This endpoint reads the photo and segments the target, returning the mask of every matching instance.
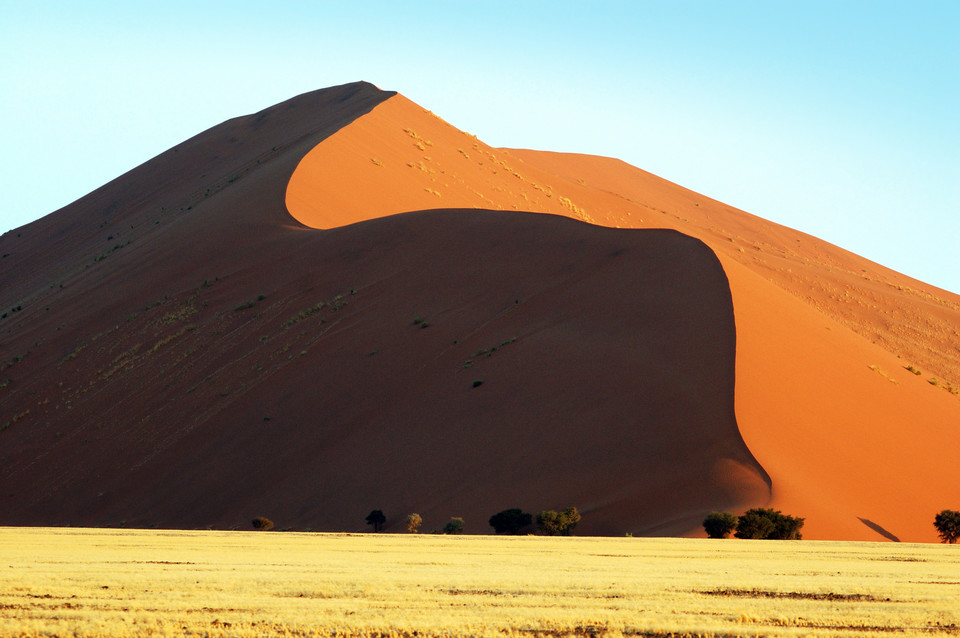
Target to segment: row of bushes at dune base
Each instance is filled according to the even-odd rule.
[[[712,512],[701,523],[709,538],[720,539],[733,535],[737,538],[751,539],[800,540],[805,519],[784,514],[778,510],[766,508],[753,508],[738,516],[729,512]],[[488,523],[498,535],[538,534],[543,535],[571,535],[582,517],[574,506],[561,511],[545,510],[534,516],[516,507],[504,510],[490,517]],[[944,509],[935,516],[934,525],[943,543],[953,543],[960,541],[960,511]],[[432,531],[437,534],[462,534],[466,525],[462,517],[453,517],[440,529]],[[365,520],[377,532],[381,531],[387,520],[382,510],[372,510]],[[409,533],[418,533],[423,523],[422,517],[415,512],[406,516],[406,528]],[[274,528],[274,522],[264,517],[256,517],[252,522],[254,529],[269,530]]]
[[[506,509],[491,516],[488,522],[496,534],[518,535],[522,534],[559,535],[571,535],[582,517],[576,507],[569,507],[559,512],[552,510],[545,510],[538,513],[536,517],[517,508]],[[462,517],[452,517],[442,529],[432,532],[443,534],[463,534],[465,523]],[[423,520],[419,513],[408,514],[406,521],[407,532],[419,533]],[[375,531],[380,531],[386,520],[381,510],[373,510],[366,520],[369,525],[373,525]]]
[[[732,534],[738,538],[747,539],[765,539],[798,540],[802,538],[801,530],[805,519],[782,514],[779,510],[756,508],[747,511],[739,517],[729,512],[712,512],[705,519],[702,524],[709,538],[726,538]],[[943,543],[956,543],[960,538],[960,511],[945,509],[937,514],[933,523]]]
[[[750,539],[802,540],[801,530],[805,519],[784,514],[777,510],[762,508],[755,508],[747,511],[742,515],[738,516],[728,512],[712,512],[704,520],[702,524],[709,538],[726,538],[732,534],[737,538]]]
[[[561,511],[549,510],[540,511],[536,517],[517,508],[506,509],[489,518],[489,525],[494,528],[495,533],[517,535],[523,534],[558,535],[571,535],[582,517],[576,507],[569,507]],[[434,534],[462,534],[466,525],[462,517],[452,517],[441,529],[433,530]],[[374,532],[380,532],[388,521],[382,510],[377,509],[370,512],[365,519],[366,523],[372,527]],[[417,512],[406,516],[406,527],[408,532],[418,533],[423,523],[422,517]],[[262,516],[252,519],[252,526],[258,530],[265,531],[274,529],[275,525],[271,519]]]

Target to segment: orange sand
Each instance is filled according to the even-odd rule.
[[[737,418],[743,437],[773,481],[773,506],[807,518],[806,536],[812,538],[935,540],[931,515],[960,501],[960,488],[952,477],[952,467],[938,460],[942,451],[960,445],[960,400],[928,382],[932,375],[960,386],[960,351],[956,346],[960,316],[960,297],[918,282],[812,237],[739,211],[615,160],[588,156],[489,148],[398,95],[310,151],[291,178],[286,197],[290,213],[308,227],[330,228],[375,216],[435,206],[483,207],[548,212],[621,228],[672,228],[705,241],[720,257],[730,281],[737,321]],[[903,369],[910,364],[927,372],[921,378]]]
[[[711,507],[741,508],[769,496],[769,481],[741,439],[734,415],[735,326],[732,304],[721,264],[704,244],[676,232],[619,231],[540,214],[451,210],[397,215],[319,232],[291,223],[282,197],[298,161],[337,125],[347,123],[389,95],[357,85],[325,90],[216,127],[2,242],[10,257],[0,263],[0,287],[24,307],[0,326],[11,351],[25,355],[2,370],[11,380],[0,397],[9,426],[0,432],[0,524],[51,524],[248,527],[252,516],[267,515],[281,527],[363,531],[363,517],[374,507],[387,511],[387,530],[398,531],[407,512],[418,511],[429,528],[440,528],[451,515],[465,517],[468,532],[488,533],[487,518],[503,508],[581,508],[584,534],[680,534],[695,528]]]
[[[362,531],[365,513],[381,507],[394,531],[411,510],[424,514],[426,528],[441,527],[449,516],[464,516],[469,533],[489,532],[485,519],[501,508],[580,507],[583,533],[697,534],[705,512],[770,504],[806,519],[806,538],[936,540],[931,522],[938,509],[960,507],[960,492],[949,457],[960,445],[960,399],[927,381],[960,385],[960,298],[896,273],[814,238],[723,205],[616,160],[588,156],[490,148],[402,97],[359,83],[310,93],[202,133],[40,221],[0,236],[0,305],[8,315],[0,321],[0,523],[246,527],[253,516],[267,515],[283,527]],[[471,211],[476,208],[553,213],[593,225],[547,215]]]

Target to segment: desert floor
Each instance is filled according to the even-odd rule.
[[[520,537],[233,532],[55,528],[0,528],[0,636],[76,635],[87,636],[156,635],[254,636],[258,635],[423,636],[446,635],[499,636],[635,635],[644,636],[796,636],[960,635],[960,551],[953,545],[848,542],[554,537]]]

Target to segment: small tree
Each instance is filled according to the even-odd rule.
[[[937,530],[942,542],[952,544],[957,543],[960,538],[960,511],[945,509],[936,515],[934,525]]]
[[[443,534],[462,534],[464,529],[464,522],[463,518],[457,517],[452,517],[446,524],[443,529]]]
[[[581,516],[575,507],[570,507],[560,512],[549,510],[542,511],[536,516],[537,527],[540,533],[546,535],[559,535],[570,536],[580,520]]]
[[[386,520],[385,516],[381,510],[373,510],[365,519],[367,524],[373,526],[375,532],[380,532]]]
[[[492,516],[489,520],[489,524],[493,527],[496,534],[519,535],[525,527],[529,527],[532,523],[532,515],[524,512],[518,508],[511,508],[500,512]]]
[[[407,520],[407,528],[408,532],[413,533],[418,533],[419,529],[422,524],[422,517],[417,513],[413,513],[408,515]]]
[[[572,535],[573,531],[580,521],[581,519],[581,515],[576,507],[569,507],[562,512],[562,518],[564,525],[563,529],[561,533],[567,536]]]
[[[737,528],[738,516],[728,512],[711,512],[704,520],[702,524],[709,538],[718,539],[726,538]]]
[[[274,522],[266,517],[257,517],[252,520],[252,526],[256,529],[264,531],[271,530],[274,526]]]
[[[766,539],[772,534],[775,528],[773,522],[767,517],[754,510],[750,510],[739,517],[737,522],[735,536],[742,539]]]
[[[737,538],[756,539],[798,540],[802,539],[801,529],[805,519],[782,514],[779,510],[764,508],[754,508],[746,512],[738,518],[735,535]]]
[[[778,511],[775,511],[775,515],[773,520],[775,529],[772,535],[767,538],[781,540],[802,540],[802,534],[800,531],[806,519],[782,514]]]

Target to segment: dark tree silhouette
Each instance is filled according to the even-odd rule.
[[[365,519],[367,524],[373,526],[375,532],[380,532],[386,520],[385,516],[381,510],[373,510]]]
[[[702,524],[709,538],[718,539],[726,538],[737,528],[738,516],[728,512],[711,512],[705,519]]]
[[[272,529],[274,526],[274,522],[266,517],[257,517],[252,520],[252,526],[256,529],[266,531]]]
[[[529,527],[532,523],[532,515],[524,512],[518,508],[511,508],[500,512],[494,515],[489,519],[489,523],[494,529],[496,534],[520,535],[524,528]]]
[[[945,509],[938,513],[935,518],[934,524],[943,543],[955,544],[960,538],[960,511]]]

